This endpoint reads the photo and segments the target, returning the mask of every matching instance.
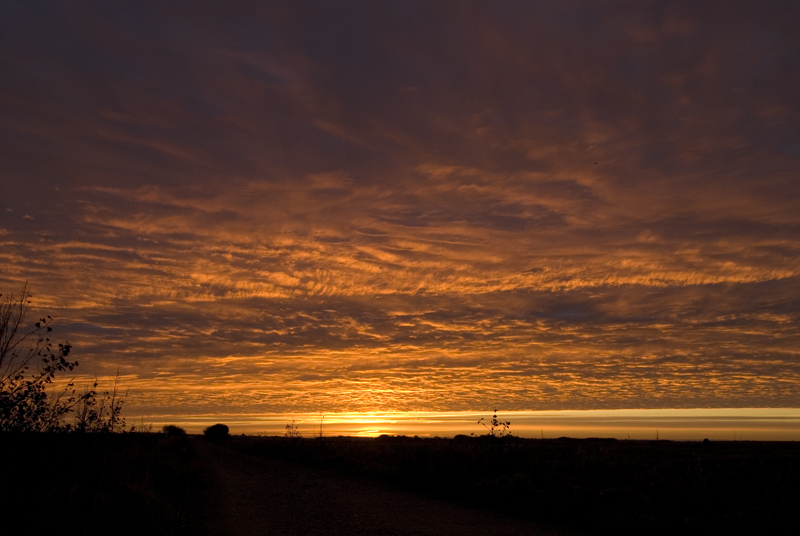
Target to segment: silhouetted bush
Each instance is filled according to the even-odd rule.
[[[162,427],[162,431],[166,436],[171,437],[181,437],[186,435],[186,431],[181,427],[174,425],[166,425]]]
[[[223,439],[229,437],[229,429],[227,425],[218,423],[208,427],[203,432],[205,436],[210,439]]]

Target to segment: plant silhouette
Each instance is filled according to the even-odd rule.
[[[294,419],[290,423],[285,426],[285,432],[284,436],[288,438],[300,438],[301,434],[299,431],[299,427],[296,423]]]
[[[480,424],[486,428],[487,432],[486,436],[491,437],[502,437],[510,434],[509,429],[511,425],[510,421],[499,420],[497,416],[497,410],[495,407],[492,418],[488,421],[484,418],[479,419],[478,424]]]

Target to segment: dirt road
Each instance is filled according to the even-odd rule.
[[[386,535],[443,536],[448,535],[469,536],[506,535],[565,535],[569,533],[487,512],[465,508],[339,474],[279,461],[249,456],[199,439],[196,443],[199,456],[212,471],[218,487],[217,502],[210,516],[212,533],[231,536],[250,535],[290,536],[303,535],[334,535],[361,536]]]

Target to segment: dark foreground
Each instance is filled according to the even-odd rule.
[[[490,440],[486,438],[436,439],[394,438],[361,439],[349,438],[304,439],[236,437],[212,444],[199,437],[168,438],[158,434],[83,435],[0,435],[0,455],[3,461],[2,502],[8,519],[20,522],[26,529],[17,534],[290,534],[316,533],[409,534],[483,533],[552,534],[556,533],[617,534],[766,534],[795,533],[800,526],[800,444],[771,442],[716,442],[706,443],[593,440]]]

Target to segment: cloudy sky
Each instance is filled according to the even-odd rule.
[[[510,410],[707,407],[799,407],[800,394],[800,5],[796,2],[573,2],[560,0],[536,2],[230,2],[0,2],[0,292],[15,291],[28,280],[40,311],[58,316],[55,335],[72,343],[84,375],[120,373],[138,405],[186,412],[475,410],[495,406]]]

